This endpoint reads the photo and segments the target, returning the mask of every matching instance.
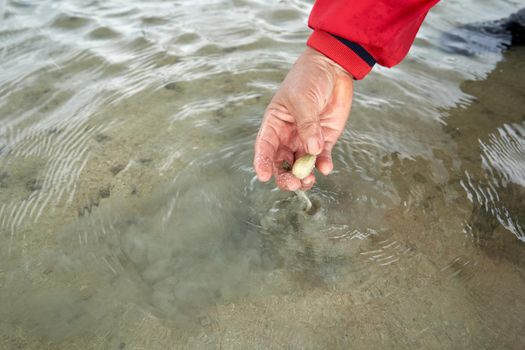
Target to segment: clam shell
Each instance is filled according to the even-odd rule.
[[[315,166],[316,156],[309,154],[305,154],[294,162],[292,170],[293,175],[299,179],[303,179],[307,177],[307,176],[311,174]]]

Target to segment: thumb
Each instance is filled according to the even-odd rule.
[[[311,108],[308,110],[305,108],[295,117],[296,121],[298,135],[306,152],[313,155],[317,155],[321,153],[324,145],[324,139],[320,122],[319,116],[316,112],[318,108]]]

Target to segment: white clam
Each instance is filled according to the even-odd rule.
[[[292,170],[293,175],[299,179],[303,179],[307,177],[307,176],[311,174],[315,166],[316,156],[309,154],[305,154],[294,162]]]

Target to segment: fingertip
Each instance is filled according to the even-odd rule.
[[[301,181],[301,189],[304,190],[308,190],[312,188],[315,183],[315,176],[312,174],[308,176]]]
[[[329,160],[325,158],[321,158],[323,159],[319,159],[317,163],[317,168],[322,174],[326,176],[330,174],[332,172],[333,168],[333,163]]]
[[[300,181],[294,182],[296,181],[289,183],[288,188],[291,191],[296,191],[300,189],[301,188],[301,184]]]
[[[264,182],[268,182],[271,178],[271,172],[269,173],[257,173],[257,177],[259,181]]]
[[[266,182],[270,180],[272,175],[272,164],[271,160],[267,157],[260,156],[256,156],[255,160],[254,161],[254,167],[258,180],[262,182]]]
[[[309,175],[302,180],[303,184],[308,185],[313,184],[315,181],[315,176],[312,174]]]
[[[278,187],[282,190],[287,191],[294,191],[298,190],[302,187],[301,185],[301,181],[291,174],[292,173],[287,172],[279,175],[276,179],[276,183]]]

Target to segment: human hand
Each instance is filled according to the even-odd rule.
[[[317,155],[316,167],[323,175],[328,175],[333,169],[331,151],[342,132],[350,111],[353,91],[353,80],[349,73],[327,57],[313,49],[308,47],[297,60],[267,107],[255,144],[254,167],[259,181],[267,182],[274,175],[277,186],[284,191],[306,190],[312,188],[316,177],[312,174],[301,180],[296,178],[284,164],[292,165],[294,161],[306,153]]]

